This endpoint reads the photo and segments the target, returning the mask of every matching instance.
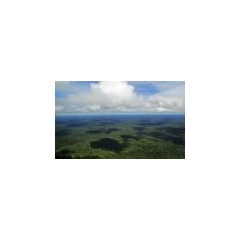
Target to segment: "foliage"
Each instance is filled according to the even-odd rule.
[[[184,115],[180,116],[155,114],[157,115],[133,115],[89,116],[64,116],[56,117],[55,124],[55,159],[75,158],[90,159],[104,158],[117,159],[147,159],[151,158],[162,159],[181,159],[185,158],[185,119]]]

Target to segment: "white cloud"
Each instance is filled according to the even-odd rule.
[[[184,84],[167,84],[167,82],[156,82],[156,87],[159,87],[159,92],[150,96],[145,96],[135,92],[134,86],[133,86],[126,82],[111,81],[107,82],[91,83],[90,88],[81,89],[75,88],[69,83],[63,82],[57,85],[56,88],[66,92],[66,96],[60,99],[56,99],[56,113],[75,113],[98,112],[183,112],[185,103],[184,98]]]

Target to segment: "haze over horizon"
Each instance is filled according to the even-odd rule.
[[[55,114],[116,114],[131,113],[135,114],[142,113],[185,113],[185,82],[181,81],[140,81],[142,82],[134,81],[125,82],[115,81],[104,81],[100,82],[94,81],[55,81]]]

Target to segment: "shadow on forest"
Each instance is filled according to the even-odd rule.
[[[174,136],[164,133],[165,132],[153,131],[155,132],[150,132],[148,135],[155,138],[160,139],[167,141],[171,141],[176,144],[185,146],[185,137],[183,136],[177,137],[179,136]]]
[[[164,127],[162,128],[158,128],[159,130],[163,130],[171,134],[172,134],[176,135],[174,134],[183,135],[185,134],[185,127],[176,127],[178,128],[174,127]]]
[[[90,143],[91,147],[96,149],[100,148],[101,149],[114,151],[118,151],[122,150],[124,146],[117,141],[117,140],[109,138],[103,138],[97,141],[91,141]]]
[[[64,136],[69,134],[69,130],[56,130],[55,133],[55,137],[57,137]]]
[[[119,131],[119,129],[117,128],[111,128],[107,129],[102,129],[90,130],[86,131],[86,133],[95,134],[107,133],[108,134],[115,131]]]
[[[86,133],[93,134],[99,134],[105,132],[102,130],[89,130],[87,131],[86,132]]]
[[[55,152],[55,159],[71,159],[72,158],[69,150],[65,149],[57,152]]]

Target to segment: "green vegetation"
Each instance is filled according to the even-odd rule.
[[[143,116],[138,116],[124,117],[114,116],[108,117],[90,116],[86,116],[56,117],[55,140],[55,158],[58,159],[95,159],[99,158],[120,159],[147,159],[151,158],[160,159],[181,159],[185,158],[185,117],[169,117],[156,115],[150,116]]]

